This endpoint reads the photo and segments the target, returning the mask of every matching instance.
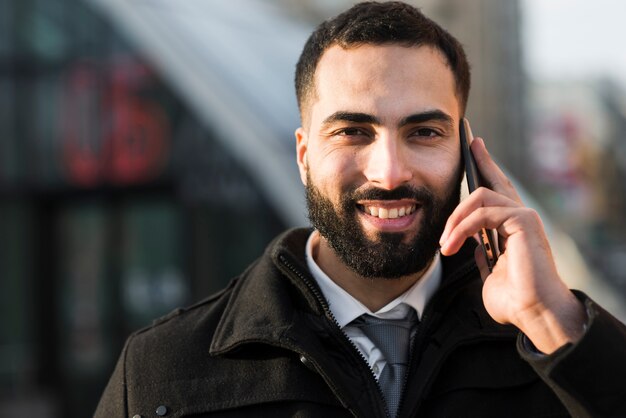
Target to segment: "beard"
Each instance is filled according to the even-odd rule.
[[[312,224],[326,240],[332,249],[347,266],[359,275],[366,278],[380,278],[391,279],[403,277],[424,270],[431,262],[439,247],[438,242],[449,216],[459,203],[460,197],[460,179],[450,187],[446,194],[439,199],[429,190],[423,187],[413,187],[404,185],[392,190],[373,188],[362,190],[353,189],[343,193],[337,208],[320,191],[307,175],[306,196],[309,218]],[[419,227],[414,236],[407,240],[407,236],[411,232],[377,232],[375,240],[368,239],[358,220],[357,211],[361,210],[356,202],[363,200],[397,200],[399,199],[413,199],[418,202],[422,215]]]

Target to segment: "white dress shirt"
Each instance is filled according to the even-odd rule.
[[[378,378],[386,363],[382,353],[360,329],[349,324],[355,319],[364,314],[368,314],[383,319],[399,319],[404,318],[410,308],[414,309],[421,320],[424,307],[440,285],[442,273],[440,256],[438,252],[429,268],[417,282],[401,295],[376,312],[372,312],[365,306],[333,281],[317,264],[313,256],[313,249],[319,245],[319,231],[314,231],[308,239],[306,247],[306,256],[308,268],[319,285],[340,328],[355,345],[363,355],[378,380]]]

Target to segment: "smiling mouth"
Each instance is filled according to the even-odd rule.
[[[391,208],[389,208],[373,205],[364,205],[360,204],[356,206],[360,209],[359,210],[371,216],[376,217],[382,219],[394,219],[404,217],[409,215],[413,213],[416,209],[416,205],[414,204]]]

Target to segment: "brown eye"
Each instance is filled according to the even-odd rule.
[[[360,136],[367,135],[367,132],[360,128],[344,128],[338,132],[339,135],[352,136]]]
[[[419,128],[421,129],[417,129],[414,133],[415,136],[426,137],[434,137],[439,135],[435,130],[428,128]]]

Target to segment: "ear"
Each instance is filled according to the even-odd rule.
[[[305,185],[307,184],[308,162],[307,152],[308,150],[308,138],[307,134],[303,128],[299,127],[295,132],[296,141],[297,161],[298,166],[302,183]]]

